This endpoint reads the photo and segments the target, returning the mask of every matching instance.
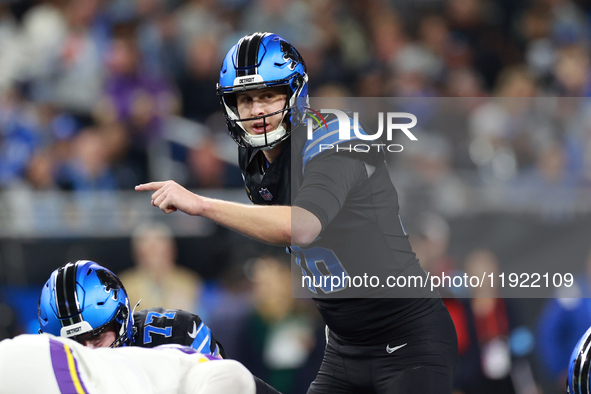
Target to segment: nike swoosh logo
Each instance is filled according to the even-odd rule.
[[[197,335],[197,329],[196,322],[193,322],[193,330],[192,332],[188,332],[188,334],[191,338],[195,339]]]
[[[390,348],[389,343],[386,347],[386,351],[390,354],[403,347],[407,345],[407,343],[404,343],[404,344]]]

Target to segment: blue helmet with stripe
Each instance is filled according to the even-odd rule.
[[[94,262],[86,260],[80,260],[74,263],[69,263],[53,271],[49,279],[43,287],[38,304],[38,312],[39,332],[75,339],[82,335],[86,337],[99,335],[111,323],[115,323],[117,337],[110,347],[130,345],[133,340],[134,328],[133,318],[127,294],[121,282],[115,274],[109,270]]]
[[[589,328],[576,345],[570,358],[567,382],[567,392],[570,394],[591,394],[591,383],[590,379],[591,369],[591,328]]]
[[[292,130],[303,122],[305,115],[305,110],[308,105],[308,77],[304,60],[296,49],[288,42],[276,34],[258,32],[242,38],[227,54],[222,64],[217,92],[220,98],[222,108],[230,134],[239,146],[251,148],[271,149],[289,137]],[[271,114],[253,118],[240,118],[237,107],[236,98],[236,93],[251,90],[264,89],[274,87],[285,87],[287,94],[286,104],[284,108]],[[242,122],[279,114],[283,113],[283,122],[276,130],[266,131],[260,135],[249,134],[243,126]]]

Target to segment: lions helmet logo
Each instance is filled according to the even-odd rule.
[[[283,58],[286,62],[290,60],[289,69],[294,70],[298,63],[300,64],[304,64],[303,60],[301,56],[292,45],[285,41],[281,41],[280,46],[281,44],[281,50],[284,54],[283,53]]]

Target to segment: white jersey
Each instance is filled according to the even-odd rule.
[[[194,349],[178,345],[165,345],[150,349],[137,347],[107,348],[90,349],[70,339],[44,334],[38,335],[23,335],[0,342],[0,394],[116,394],[120,393],[131,394],[211,394],[216,393],[255,394],[255,381],[246,368],[234,360],[219,360],[212,356],[197,353]]]

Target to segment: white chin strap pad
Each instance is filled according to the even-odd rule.
[[[256,135],[245,132],[243,138],[247,143],[254,147],[260,147],[266,145],[271,145],[278,140],[284,136],[287,132],[283,125],[280,124],[277,129],[272,131],[261,134]],[[261,149],[271,149],[271,147],[267,146]]]

